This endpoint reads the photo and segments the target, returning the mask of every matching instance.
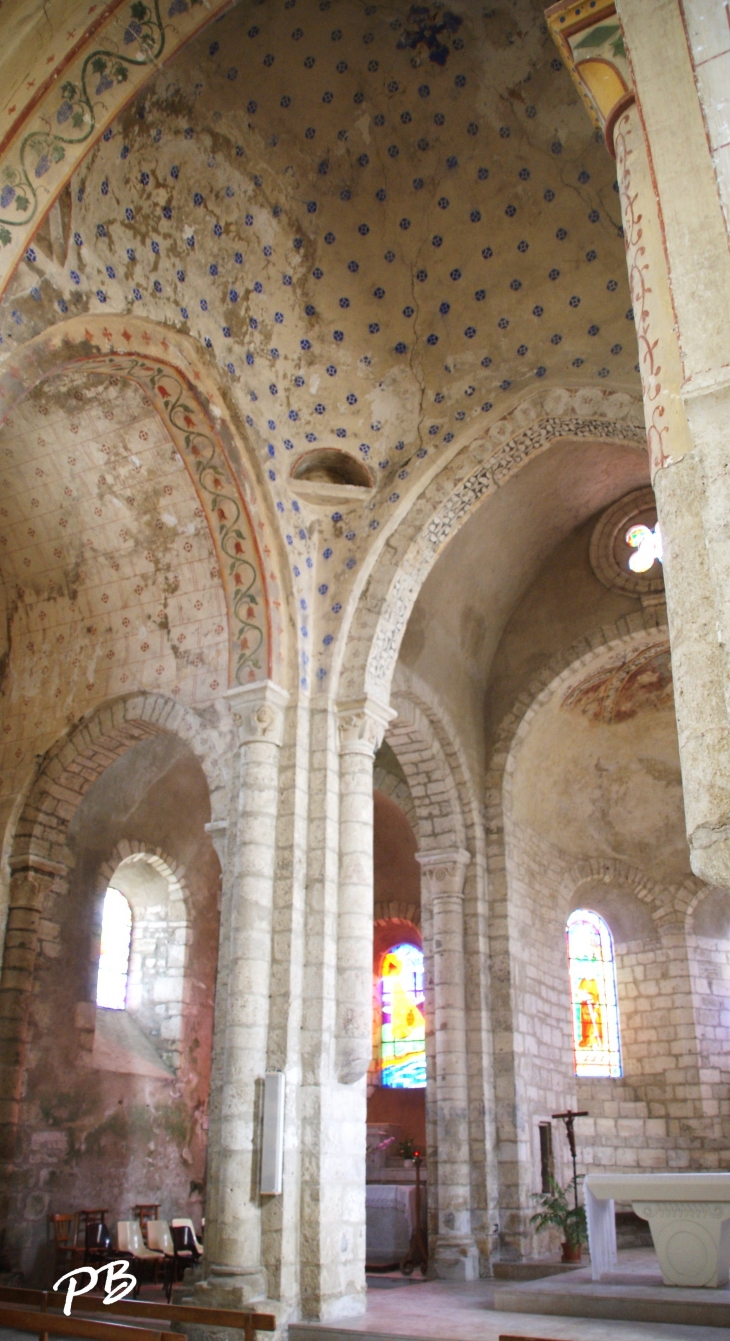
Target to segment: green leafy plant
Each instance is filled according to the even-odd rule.
[[[407,1137],[402,1141],[398,1147],[398,1154],[404,1159],[413,1159],[416,1152],[416,1147],[413,1138]]]
[[[550,1192],[532,1195],[540,1202],[541,1209],[530,1218],[538,1233],[550,1227],[556,1227],[561,1231],[565,1242],[572,1247],[577,1247],[588,1240],[585,1206],[569,1206],[568,1196],[573,1190],[572,1182],[562,1189],[554,1178],[550,1176]]]

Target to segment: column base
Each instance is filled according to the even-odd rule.
[[[456,1281],[471,1281],[479,1279],[480,1273],[479,1253],[475,1241],[470,1237],[440,1235],[436,1238],[435,1247],[429,1266],[429,1278]]]
[[[267,1299],[267,1274],[262,1266],[234,1267],[212,1265],[208,1266],[205,1278],[195,1283],[193,1290],[193,1302],[199,1307],[227,1308],[234,1309],[247,1307],[254,1302],[259,1306]],[[262,1306],[261,1311],[266,1311]]]

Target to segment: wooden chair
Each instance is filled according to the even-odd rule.
[[[85,1240],[84,1264],[91,1264],[98,1267],[110,1260],[110,1253],[112,1240],[110,1231],[103,1221],[93,1221],[86,1224]]]
[[[54,1247],[54,1268],[56,1277],[75,1266],[79,1265],[84,1255],[84,1248],[77,1245],[78,1218],[76,1214],[59,1213],[49,1216],[49,1227],[52,1227]]]

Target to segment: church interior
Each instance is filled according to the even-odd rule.
[[[66,1273],[126,1261],[145,1300],[204,1341],[206,1308],[234,1341],[233,1310],[291,1341],[343,1341],[343,1334],[497,1341],[501,1336],[697,1341],[730,1330],[730,7],[720,0],[194,0],[3,0],[0,20],[0,1333],[21,1338],[20,1313]],[[114,1341],[109,1317],[88,1335]]]

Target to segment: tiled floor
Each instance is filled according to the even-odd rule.
[[[730,1329],[653,1323],[637,1323],[493,1311],[495,1282],[481,1281],[468,1284],[423,1281],[418,1275],[407,1281],[395,1274],[387,1278],[370,1278],[366,1314],[330,1323],[326,1333],[320,1332],[320,1341],[351,1341],[354,1336],[376,1333],[380,1341],[396,1337],[421,1338],[425,1341],[499,1341],[500,1337],[539,1339],[543,1341],[722,1341],[730,1341]],[[291,1329],[292,1341],[318,1341],[316,1325],[294,1324]],[[647,1270],[646,1253],[631,1254],[631,1267]]]

